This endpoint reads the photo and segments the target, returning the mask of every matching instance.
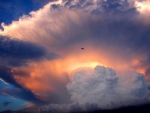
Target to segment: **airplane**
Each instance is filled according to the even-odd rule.
[[[85,48],[80,48],[83,50]]]

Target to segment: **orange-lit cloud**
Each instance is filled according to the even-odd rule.
[[[149,0],[145,0],[141,2],[137,1],[135,2],[135,6],[140,13],[149,13],[150,9],[150,1]]]
[[[135,4],[134,5],[139,13],[140,13],[140,18],[142,18],[143,22],[147,24],[149,24],[150,22],[149,20],[150,16],[149,17],[150,13],[150,1],[148,0],[145,0],[141,1],[135,1]]]
[[[79,54],[77,54],[73,52],[62,58],[56,60],[50,61],[43,61],[36,63],[37,62],[30,63],[28,67],[26,67],[16,68],[12,69],[12,73],[13,73],[17,82],[26,88],[30,90],[36,94],[43,95],[43,93],[45,93],[58,92],[60,89],[60,85],[64,85],[68,83],[68,77],[70,76],[71,72],[78,68],[85,67],[93,68],[98,65],[101,65],[106,67],[110,67],[114,68],[119,72],[125,69],[126,70],[128,69],[129,64],[125,63],[125,62],[121,64],[122,63],[118,60],[119,61],[114,61],[108,57],[105,56],[99,53],[95,53],[91,51],[84,49],[86,50],[82,50],[79,48],[78,53]]]

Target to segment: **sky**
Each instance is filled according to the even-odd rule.
[[[67,112],[82,111],[89,111],[103,109],[114,109],[122,107],[145,104],[150,103],[150,31],[149,33],[150,27],[150,0],[41,0],[27,0],[23,1],[9,0],[0,0],[0,21],[1,25],[0,34],[0,101],[0,111],[9,110],[18,110],[32,106],[38,106],[41,110],[46,111],[51,110],[57,112],[63,111]]]

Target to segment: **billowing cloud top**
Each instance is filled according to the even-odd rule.
[[[41,107],[41,111],[49,111],[58,112],[58,113],[62,111],[68,112],[72,112],[74,111],[79,112],[84,111],[88,112],[89,111],[101,109],[101,110],[106,109],[111,109],[118,108],[124,106],[135,105],[136,102],[136,106],[137,105],[149,102],[150,100],[149,93],[150,93],[146,84],[146,82],[142,74],[136,73],[132,73],[130,80],[126,78],[123,78],[123,82],[121,77],[117,77],[116,73],[113,69],[104,67],[102,66],[97,66],[93,69],[85,68],[77,69],[71,77],[70,82],[67,86],[67,88],[71,96],[71,100],[75,103],[69,105],[63,104],[62,105],[56,104],[50,104],[46,106]],[[130,84],[130,86],[126,85]]]

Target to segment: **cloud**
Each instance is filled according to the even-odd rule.
[[[85,68],[80,68],[76,70],[70,78],[70,83],[67,84],[67,89],[71,96],[71,99],[73,103],[74,104],[66,105],[51,104],[48,106],[44,106],[40,109],[43,110],[47,111],[49,110],[57,112],[63,110],[66,112],[75,112],[75,110],[82,111],[91,111],[101,109],[101,110],[106,109],[111,109],[118,108],[124,106],[138,105],[148,103],[150,98],[149,95],[150,93],[147,86],[146,81],[143,75],[139,73],[133,72],[135,73],[131,73],[131,76],[122,78],[120,75],[116,75],[116,71],[111,68],[101,66],[97,66],[93,69]]]
[[[12,73],[10,68],[1,66],[0,69],[0,78],[6,82],[14,86],[15,88],[13,89],[9,88],[5,88],[1,87],[0,90],[0,95],[10,96],[15,98],[19,98],[32,102],[36,104],[44,104],[47,102],[41,99],[43,98],[40,98],[40,96],[36,95],[29,90],[24,87],[23,87],[19,84],[16,82],[15,78]]]
[[[137,1],[135,2],[135,6],[140,13],[149,13],[150,9],[149,7],[150,1],[148,0],[145,0],[141,1]]]
[[[95,53],[99,56],[106,54],[105,58],[106,57],[110,56],[110,53],[113,58],[106,58],[112,63],[112,59],[120,59],[125,62],[129,61],[130,67],[134,67],[138,70],[142,67],[144,62],[144,67],[145,73],[149,70],[149,65],[145,63],[145,62],[149,62],[149,49],[148,51],[149,45],[149,24],[145,24],[143,20],[139,17],[139,13],[136,12],[136,9],[127,13],[117,13],[109,14],[103,13],[95,16],[85,12],[77,10],[66,10],[65,8],[60,10],[50,10],[50,3],[42,9],[37,12],[32,12],[30,16],[21,17],[19,22],[14,22],[10,25],[4,27],[4,33],[15,36],[23,40],[32,41],[37,43],[46,47],[50,50],[57,51],[65,57],[75,53],[75,52],[79,46],[83,46],[92,52],[98,49]],[[139,61],[138,66],[131,63],[136,59]],[[20,28],[25,30],[23,32],[20,31]],[[42,30],[40,26],[45,26]],[[30,34],[33,38],[28,38]],[[26,25],[33,26],[31,28]],[[42,18],[43,16],[47,18]],[[130,16],[132,18],[127,18]],[[29,23],[25,25],[26,22]],[[100,60],[99,62],[104,62]],[[26,38],[23,37],[26,36]],[[104,52],[107,51],[107,53]],[[112,65],[109,66],[112,67]]]
[[[13,102],[9,102],[7,101],[3,103],[2,104],[2,105],[7,106],[10,104],[14,103]]]
[[[24,88],[16,88],[12,89],[8,88],[4,88],[0,89],[1,92],[0,95],[7,96],[9,96],[13,98],[17,98],[22,99],[37,105],[41,105],[48,104],[48,102],[38,95],[35,94],[28,90]]]
[[[12,75],[11,69],[5,66],[0,66],[0,78],[6,82],[7,83],[14,85],[16,87],[20,88],[21,86],[16,82],[14,77]]]
[[[150,27],[149,20],[144,20],[148,17],[143,16],[142,14],[135,5],[135,1],[117,0],[108,1],[96,0],[91,1],[89,0],[71,0],[69,1],[66,0],[51,2],[37,11],[33,11],[28,15],[23,16],[17,21],[12,21],[12,23],[8,25],[2,24],[3,28],[0,32],[4,37],[11,37],[8,42],[13,42],[18,49],[16,49],[18,55],[11,51],[1,54],[7,58],[6,61],[8,62],[17,60],[14,58],[20,58],[16,61],[24,64],[24,59],[29,65],[25,67],[17,67],[10,70],[14,72],[13,79],[10,77],[4,80],[13,84],[19,84],[23,87],[31,91],[35,94],[38,94],[44,98],[46,97],[49,102],[58,103],[64,103],[69,97],[66,87],[67,84],[68,91],[71,93],[71,100],[74,101],[76,107],[76,101],[78,102],[77,106],[81,104],[84,106],[88,103],[92,106],[94,105],[103,108],[108,104],[108,108],[115,108],[121,106],[133,105],[135,101],[138,104],[147,102],[148,96],[145,80],[149,80],[150,68],[150,54],[149,50],[150,46],[149,34]],[[80,67],[95,67],[95,64],[100,64],[114,69],[96,67],[94,72],[91,70],[82,70],[75,74],[70,83],[68,85],[70,74],[73,70]],[[52,60],[42,60],[47,58],[47,54],[52,52],[50,51],[55,51],[50,58],[51,59],[55,58],[55,52],[62,56],[61,58]],[[108,72],[103,74],[108,78],[102,76],[102,80],[98,76],[102,71]],[[27,49],[32,50],[24,54],[21,52]],[[84,52],[79,48],[85,47]],[[117,77],[118,75],[123,76],[128,78]],[[2,48],[7,50],[6,46],[2,46]],[[10,55],[13,60],[8,60]],[[14,37],[22,41],[20,43]],[[82,87],[77,86],[79,81],[79,83]],[[133,71],[138,73],[131,74]],[[144,74],[145,79],[140,73]],[[98,102],[102,99],[103,103]],[[31,54],[31,56],[27,56],[27,54]],[[86,91],[84,87],[88,87]],[[78,91],[83,95],[79,95]],[[95,96],[98,92],[99,96]],[[124,81],[123,84],[119,82]],[[4,64],[8,66],[8,63]],[[80,76],[81,73],[84,76]],[[130,83],[129,86],[126,84]],[[85,96],[81,98],[84,94]],[[120,95],[122,96],[115,96]]]
[[[29,104],[26,108],[21,109],[15,112],[20,113],[39,113],[40,111],[39,110],[39,106],[37,106],[33,104]]]
[[[105,12],[109,13],[107,12],[116,12],[114,13],[124,12],[129,10],[133,8],[134,7],[130,7],[129,4],[128,0],[110,0],[112,1],[106,0],[96,0],[92,1],[88,0],[63,0],[62,4],[69,9],[76,9],[78,8],[89,12],[93,14],[100,14]]]
[[[3,25],[5,31],[1,31],[2,34],[7,36],[8,35],[11,37],[18,37],[19,39],[31,42],[35,42],[45,47],[50,51],[56,51],[64,57],[67,57],[76,53],[78,48],[85,46],[86,50],[90,50],[90,52],[97,50],[94,54],[99,57],[98,62],[107,63],[100,59],[106,58],[111,63],[105,64],[112,68],[112,64],[112,59],[122,60],[120,61],[125,63],[129,60],[129,66],[137,69],[135,70],[139,70],[139,68],[143,67],[143,63],[145,64],[144,71],[145,69],[144,75],[149,69],[149,65],[144,62],[150,62],[148,57],[150,53],[148,49],[149,47],[149,24],[145,24],[143,20],[139,17],[140,13],[136,9],[133,3],[130,7],[131,3],[125,3],[128,1],[121,2],[120,0],[116,1],[106,1],[106,4],[104,1],[99,1],[91,3],[94,8],[96,6],[92,4],[97,4],[96,7],[101,7],[101,2],[105,3],[102,4],[107,6],[112,7],[111,5],[116,4],[122,4],[116,7],[122,7],[126,4],[129,4],[129,8],[127,10],[123,10],[122,13],[117,13],[116,11],[113,13],[105,13],[103,12],[99,14],[94,15],[89,12],[93,11],[90,5],[89,10],[91,11],[84,11],[84,9],[75,7],[72,11],[71,9],[66,9],[67,6],[63,4],[79,4],[79,5],[87,3],[91,1],[86,0],[82,2],[78,0],[77,2],[71,1],[70,3],[69,1],[51,2],[36,12],[32,12],[28,15],[22,17],[17,21],[12,22],[12,24],[8,25]],[[59,10],[51,10],[52,5],[59,5]],[[138,66],[131,63],[138,59]],[[114,58],[107,57],[111,55]],[[85,8],[89,7],[85,5]],[[104,58],[99,58],[102,56]]]
[[[85,112],[86,111],[87,112],[99,110],[97,106],[97,104],[91,104],[87,103],[83,105],[82,105],[78,103],[73,103],[68,105],[66,104],[52,104],[46,105],[41,107],[40,110],[42,112],[52,112],[57,113],[61,112],[68,113],[68,112],[70,113],[74,112],[72,113],[77,112]]]
[[[128,85],[126,84],[122,84],[119,80],[119,74],[117,78],[115,71],[114,70],[110,68],[106,68],[101,66],[98,66],[94,68],[94,71],[90,70],[86,70],[82,69],[74,73],[73,77],[71,79],[71,83],[68,84],[67,87],[68,90],[71,95],[71,99],[73,102],[77,102],[81,104],[89,103],[94,103],[98,104],[99,107],[103,109],[111,109],[117,107],[125,106],[135,104],[135,101],[138,105],[139,104],[143,102],[148,102],[148,95],[149,97],[148,89],[145,82],[146,82],[142,74],[137,73],[133,73],[130,77],[131,81],[129,83],[131,82],[130,87],[123,85]],[[128,78],[123,80],[125,81],[123,82],[127,82],[129,81]]]
[[[27,63],[25,62],[37,61],[42,59],[43,58],[50,60],[54,59],[58,57],[58,55],[52,52],[47,52],[47,50],[43,47],[34,43],[22,41],[17,39],[11,39],[8,37],[6,37],[0,36],[0,59],[2,63],[1,65],[6,63],[6,64],[15,66],[20,65],[24,65]]]

